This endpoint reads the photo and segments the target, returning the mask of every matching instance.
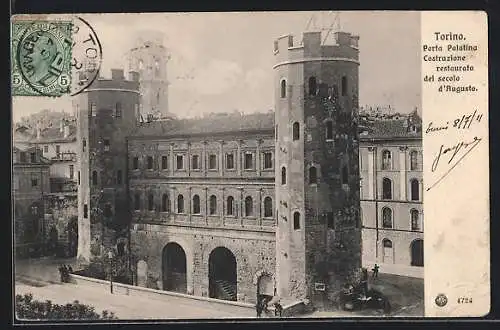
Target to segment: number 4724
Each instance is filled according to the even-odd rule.
[[[463,304],[472,303],[472,298],[470,297],[459,297],[457,300],[457,301],[459,304]]]

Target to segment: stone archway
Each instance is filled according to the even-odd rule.
[[[224,300],[237,301],[237,265],[236,258],[230,250],[224,247],[217,247],[210,253],[209,260],[209,297]]]
[[[186,254],[183,248],[178,244],[173,242],[168,244],[163,248],[162,264],[163,290],[186,293],[187,291],[187,273]]]
[[[424,251],[423,240],[421,239],[417,239],[413,241],[412,242],[410,246],[411,260],[411,266],[423,267],[424,265]]]

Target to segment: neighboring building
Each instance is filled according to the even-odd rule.
[[[40,123],[33,129],[22,126],[17,128],[14,133],[14,140],[17,145],[25,147],[33,146],[39,148],[45,158],[51,161],[50,172],[51,192],[58,193],[76,193],[77,174],[76,159],[77,146],[76,141],[76,118],[66,118],[61,120],[57,127],[42,127]]]
[[[423,208],[422,135],[421,121],[416,112],[402,118],[387,120],[374,120],[366,125],[361,133],[360,156],[361,185],[360,189],[363,225],[363,265],[371,269],[375,263],[379,264],[382,272],[419,277],[423,277],[423,218]]]
[[[41,253],[44,241],[44,212],[45,214],[44,199],[45,195],[49,192],[49,173],[50,161],[43,157],[41,150],[34,147],[23,149],[14,146],[13,151],[13,167],[12,186],[14,222],[14,235],[16,256],[23,257]]]
[[[141,98],[139,111],[145,121],[148,117],[153,116],[159,118],[166,118],[169,116],[168,97],[167,63],[170,57],[167,50],[163,45],[163,34],[156,32],[149,31],[137,38],[135,46],[127,53],[129,64],[129,71],[138,72],[140,81],[140,90]]]
[[[140,80],[137,72],[131,71],[127,80],[122,70],[112,70],[111,79],[100,78],[76,98],[74,105],[78,118],[78,166],[81,170],[78,203],[78,257],[85,264],[113,250],[118,257],[129,258],[138,285],[228,300],[255,302],[257,294],[273,294],[275,288],[284,299],[308,299],[319,308],[339,291],[346,278],[358,270],[364,260],[370,261],[368,252],[362,256],[362,234],[367,240],[367,246],[371,247],[369,222],[372,205],[367,201],[360,202],[360,174],[369,181],[363,157],[359,158],[357,151],[376,142],[392,150],[402,143],[388,139],[377,140],[379,122],[370,120],[359,125],[370,132],[360,138],[358,132],[358,37],[345,33],[335,33],[337,45],[324,45],[319,32],[303,34],[303,45],[296,45],[290,35],[275,41],[275,112],[248,115],[234,114],[211,115],[200,119],[167,119],[140,124]],[[390,173],[393,183],[399,171]],[[421,144],[415,139],[415,148]]]

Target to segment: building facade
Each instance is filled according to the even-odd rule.
[[[145,123],[140,122],[140,88],[138,73],[132,71],[126,80],[121,70],[113,70],[111,79],[101,78],[80,95],[75,105],[78,116],[78,165],[80,172],[78,207],[78,256],[85,262],[110,250],[120,256],[127,256],[137,285],[221,299],[254,302],[258,294],[272,294],[276,291],[286,298],[309,299],[316,306],[326,306],[347,278],[358,270],[362,263],[380,262],[370,251],[361,251],[362,246],[373,247],[372,223],[377,217],[378,200],[375,196],[377,178],[390,177],[394,194],[402,185],[401,173],[407,178],[407,168],[394,167],[380,174],[376,171],[377,158],[368,171],[366,149],[375,147],[394,152],[402,145],[420,150],[418,139],[394,140],[390,138],[379,139],[375,133],[360,136],[358,130],[358,37],[345,33],[336,33],[336,45],[322,45],[321,33],[304,33],[302,45],[294,44],[292,36],[280,37],[275,44],[275,112],[248,115],[234,114],[211,115],[200,119],[166,119]],[[379,209],[391,207],[395,215],[401,199],[385,198]],[[399,226],[390,234],[395,245]],[[411,170],[417,180],[421,180],[417,170]],[[393,263],[405,261],[397,254]],[[422,205],[411,201],[420,213]]]
[[[16,256],[22,257],[31,255],[42,252],[45,235],[44,214],[45,211],[44,198],[50,191],[49,174],[50,161],[43,157],[41,150],[34,147],[30,147],[26,149],[21,149],[15,146],[13,149],[13,170],[12,181],[13,209],[14,235]]]
[[[376,263],[380,265],[382,272],[419,277],[423,277],[423,224],[424,214],[423,207],[422,136],[421,121],[417,114],[413,113],[403,119],[379,120],[373,122],[361,135],[360,155],[361,185],[360,189],[363,225],[363,265],[369,269]]]

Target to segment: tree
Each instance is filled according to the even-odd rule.
[[[80,304],[76,299],[73,303],[69,303],[65,305],[54,304],[49,300],[44,302],[33,300],[32,294],[27,294],[23,295],[16,295],[16,309],[15,309],[17,318],[27,320],[108,320],[117,319],[113,312],[110,312],[106,310],[100,314],[96,313],[94,307],[82,304]]]

